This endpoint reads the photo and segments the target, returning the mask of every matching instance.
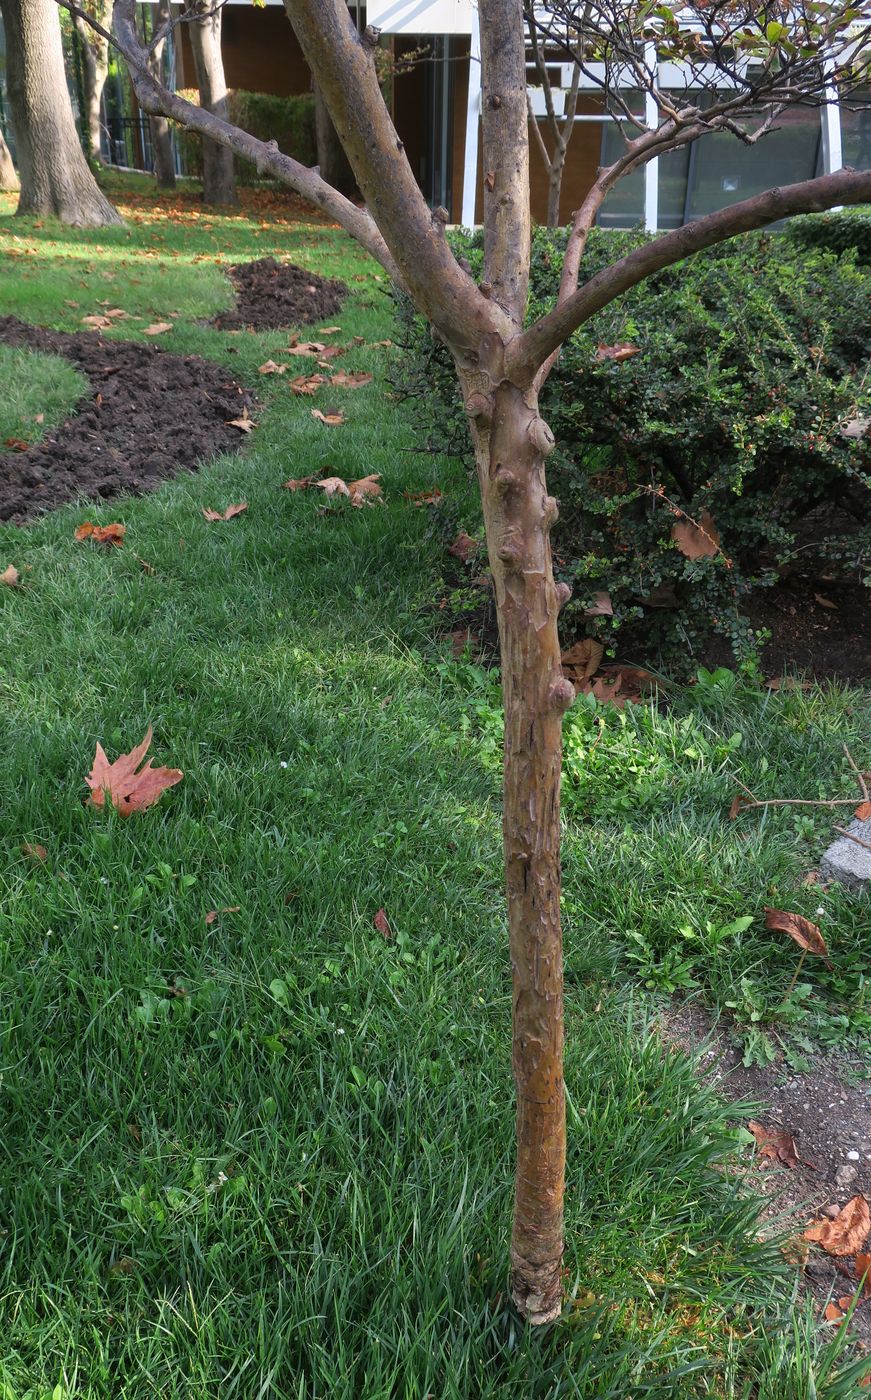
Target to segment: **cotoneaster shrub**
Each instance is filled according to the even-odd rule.
[[[857,265],[856,255],[808,248],[778,234],[761,234],[706,252],[654,276],[581,328],[565,347],[542,394],[542,410],[559,444],[548,461],[548,481],[562,511],[553,539],[558,574],[576,590],[564,616],[578,634],[595,633],[609,640],[625,626],[665,663],[689,664],[690,649],[714,632],[728,637],[738,658],[752,649],[754,639],[741,611],[749,589],[774,581],[777,568],[796,558],[822,560],[831,572],[858,570],[871,583],[871,433],[856,437],[871,409],[869,361],[869,274]],[[408,401],[434,447],[470,457],[463,409],[456,399],[446,350],[400,298],[401,337],[407,349],[396,388]],[[566,231],[535,231],[529,314],[538,315],[558,278]],[[696,521],[708,511],[723,543],[717,556],[690,561],[676,548],[671,527],[683,517]],[[645,238],[644,234],[594,230],[582,268],[583,280]],[[455,234],[457,250],[478,276],[482,259],[480,235]],[[599,591],[609,593],[614,616],[585,617]],[[624,344],[638,351],[622,361],[607,357],[601,348]]]

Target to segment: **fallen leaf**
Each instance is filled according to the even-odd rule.
[[[318,480],[315,484],[319,487],[324,490],[326,495],[330,497],[337,495],[345,495],[350,496],[350,491],[347,483],[341,478],[334,476]]]
[[[348,489],[353,502],[355,497],[364,498],[368,496],[377,497],[382,496],[382,489],[379,484],[380,473],[374,473],[356,481],[348,483]]]
[[[38,843],[32,843],[26,842],[21,845],[21,850],[22,854],[31,859],[41,862],[45,862],[48,858],[48,851],[44,846]]]
[[[249,417],[247,408],[245,408],[241,417],[230,420],[226,420],[228,426],[233,426],[246,433],[250,432],[258,425]]]
[[[864,1243],[871,1229],[871,1213],[865,1196],[857,1193],[842,1209],[834,1220],[826,1220],[811,1225],[804,1232],[804,1239],[819,1243],[826,1252],[836,1257],[844,1257],[856,1253]]]
[[[285,374],[287,366],[279,364],[270,359],[258,367],[258,373],[266,375]]]
[[[628,342],[622,342],[611,345],[599,343],[595,357],[597,361],[608,361],[621,362],[642,352],[640,347]]]
[[[45,418],[45,414],[41,412],[34,415],[33,421],[36,423],[43,423]]]
[[[844,1318],[845,1314],[843,1307],[846,1300],[847,1307],[852,1300],[841,1298],[837,1303],[833,1300],[828,1303],[824,1310],[824,1319],[829,1322],[839,1322]]]
[[[391,939],[393,935],[384,908],[380,908],[377,912],[373,919],[373,925],[382,935],[386,939]]]
[[[765,905],[766,927],[772,931],[780,931],[786,933],[803,949],[821,957],[830,969],[832,965],[829,959],[827,946],[818,926],[800,914],[774,909]]]
[[[363,387],[373,382],[374,376],[370,373],[361,371],[349,373],[342,371],[331,376],[330,381],[331,385],[335,387],[356,388]]]
[[[128,313],[124,310],[119,308],[114,308],[106,311],[106,316],[111,319],[126,318],[128,317]]]
[[[871,1298],[871,1254],[867,1253],[857,1253],[854,1265],[856,1278],[861,1282],[864,1297]]]
[[[774,1127],[766,1127],[758,1121],[750,1120],[747,1125],[754,1137],[758,1146],[760,1156],[774,1162],[778,1162],[791,1169],[798,1167],[802,1160],[798,1155],[793,1136],[784,1130]]]
[[[466,627],[454,631],[448,634],[451,644],[452,656],[454,660],[458,660],[462,658],[467,648],[472,646],[476,639],[470,629]]]
[[[346,353],[348,347],[334,346],[326,346],[320,353],[319,362],[326,361],[342,356]]]
[[[315,419],[329,426],[337,426],[343,424],[345,420],[343,412],[329,412],[325,414],[319,409],[315,409],[311,411],[311,416]]]
[[[833,610],[837,610],[838,606],[837,604],[819,593],[815,593],[814,598],[819,605],[826,609]]]
[[[104,807],[107,795],[112,806],[124,816],[144,810],[157,801],[164,790],[182,781],[183,774],[180,770],[168,768],[152,768],[150,759],[137,771],[151,743],[153,732],[150,724],[143,741],[128,754],[124,754],[110,764],[102,746],[97,742],[93,768],[85,780],[91,790],[90,805],[100,808]]]
[[[155,336],[163,334],[172,330],[173,326],[172,322],[157,322],[143,329],[143,334],[150,336]]]
[[[299,479],[291,479],[283,483],[284,488],[293,491],[301,490],[312,486],[319,483],[319,477],[315,474]]]
[[[848,439],[861,440],[864,436],[871,422],[871,417],[866,417],[858,416],[839,427],[842,436]]]
[[[15,437],[10,437],[5,440],[5,446],[15,451],[24,452],[28,450],[30,444],[25,440]]]
[[[692,561],[706,557],[713,557],[720,551],[720,537],[712,517],[707,510],[702,510],[698,523],[685,519],[675,522],[672,528],[671,535],[679,551]]]
[[[221,513],[208,508],[202,508],[202,513],[205,519],[210,522],[225,521],[234,517],[248,509],[248,502],[241,502],[239,503],[230,505]]]
[[[326,382],[325,376],[318,374],[311,375],[300,375],[288,381],[291,391],[297,395],[313,395],[322,384]]]
[[[443,500],[443,494],[437,487],[432,490],[427,492],[412,493],[410,492],[403,492],[403,498],[416,507],[427,505],[437,505]]]
[[[208,927],[214,924],[220,915],[233,912],[240,912],[242,906],[227,906],[219,909],[215,909],[208,911],[205,917],[205,922]]]
[[[803,886],[808,887],[815,886],[820,883],[820,875],[818,870],[810,870],[804,877],[802,881]]]
[[[305,342],[295,343],[295,342],[286,348],[285,353],[315,357],[322,354],[327,348],[325,344],[318,342]]]
[[[749,799],[738,792],[733,799],[728,815],[730,820],[735,820]]]
[[[104,526],[98,526],[87,520],[74,531],[74,538],[79,541],[90,538],[96,543],[106,543],[120,547],[123,543],[126,532],[126,525],[117,522],[108,524]]]
[[[564,670],[572,674],[568,677],[576,684],[589,679],[597,670],[604,654],[604,645],[594,638],[588,637],[582,639],[561,654],[561,661]]]
[[[801,680],[795,677],[789,676],[773,677],[765,682],[767,688],[776,691],[787,690],[785,691],[797,690],[806,691],[812,689],[813,682],[806,680]]]
[[[0,584],[12,587],[17,586],[20,581],[20,576],[18,571],[11,563],[0,575]]]
[[[112,325],[111,318],[104,314],[94,314],[82,317],[82,323],[93,329],[103,329]]]
[[[457,536],[448,547],[447,552],[465,564],[476,553],[479,547],[479,542],[473,538],[464,530],[460,530]]]
[[[337,326],[331,326],[324,328],[318,328],[316,334],[327,335],[337,334],[341,332],[341,327]]]
[[[597,592],[593,594],[593,601],[591,606],[585,610],[584,617],[605,616],[613,616],[613,610],[612,602],[609,592]]]

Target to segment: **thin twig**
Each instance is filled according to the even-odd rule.
[[[833,829],[851,841],[867,850],[871,851],[871,844],[855,835],[848,830],[833,823]]]
[[[850,765],[856,774],[862,793],[863,801],[869,801],[869,792],[866,780],[864,775],[859,769],[854,760],[846,743],[843,746],[844,751]]]

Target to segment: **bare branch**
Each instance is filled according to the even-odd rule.
[[[871,201],[871,171],[842,170],[837,173],[763,192],[672,231],[642,246],[601,271],[532,326],[510,348],[510,371],[519,381],[531,380],[542,363],[581,325],[618,296],[656,271],[671,265],[700,250],[796,214],[823,211],[841,204],[857,204]]]

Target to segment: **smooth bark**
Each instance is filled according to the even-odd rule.
[[[198,0],[194,10],[202,13],[202,18],[191,20],[189,28],[201,105],[205,110],[224,121],[229,119],[229,103],[221,50],[222,9],[213,7],[210,0]],[[237,203],[233,156],[231,150],[209,138],[203,138],[203,198],[207,204],[230,206]]]
[[[17,190],[19,186],[11,154],[4,138],[2,131],[0,131],[0,190],[7,191]]]
[[[353,195],[356,191],[356,185],[351,167],[329,113],[328,107],[319,89],[316,84],[314,90],[315,112],[315,127],[317,162],[321,177],[334,188],[346,195]]]
[[[0,7],[6,32],[8,95],[13,116],[20,181],[19,214],[54,215],[70,225],[99,226],[124,222],[99,190],[80,146],[66,82],[58,9],[52,0],[0,0]]]
[[[159,113],[151,113],[148,118],[151,143],[153,169],[159,188],[174,189],[176,184],[175,164],[169,124],[165,116]],[[157,34],[149,56],[149,68],[155,80],[161,81],[163,73],[163,62],[166,40],[165,35],[158,37],[170,18],[169,0],[159,0],[156,13]]]
[[[90,155],[95,160],[101,160],[101,139],[102,127],[101,114],[103,93],[108,74],[109,58],[109,43],[81,16],[74,16],[74,23],[80,43],[85,110],[84,115]],[[103,15],[97,12],[102,20]]]

